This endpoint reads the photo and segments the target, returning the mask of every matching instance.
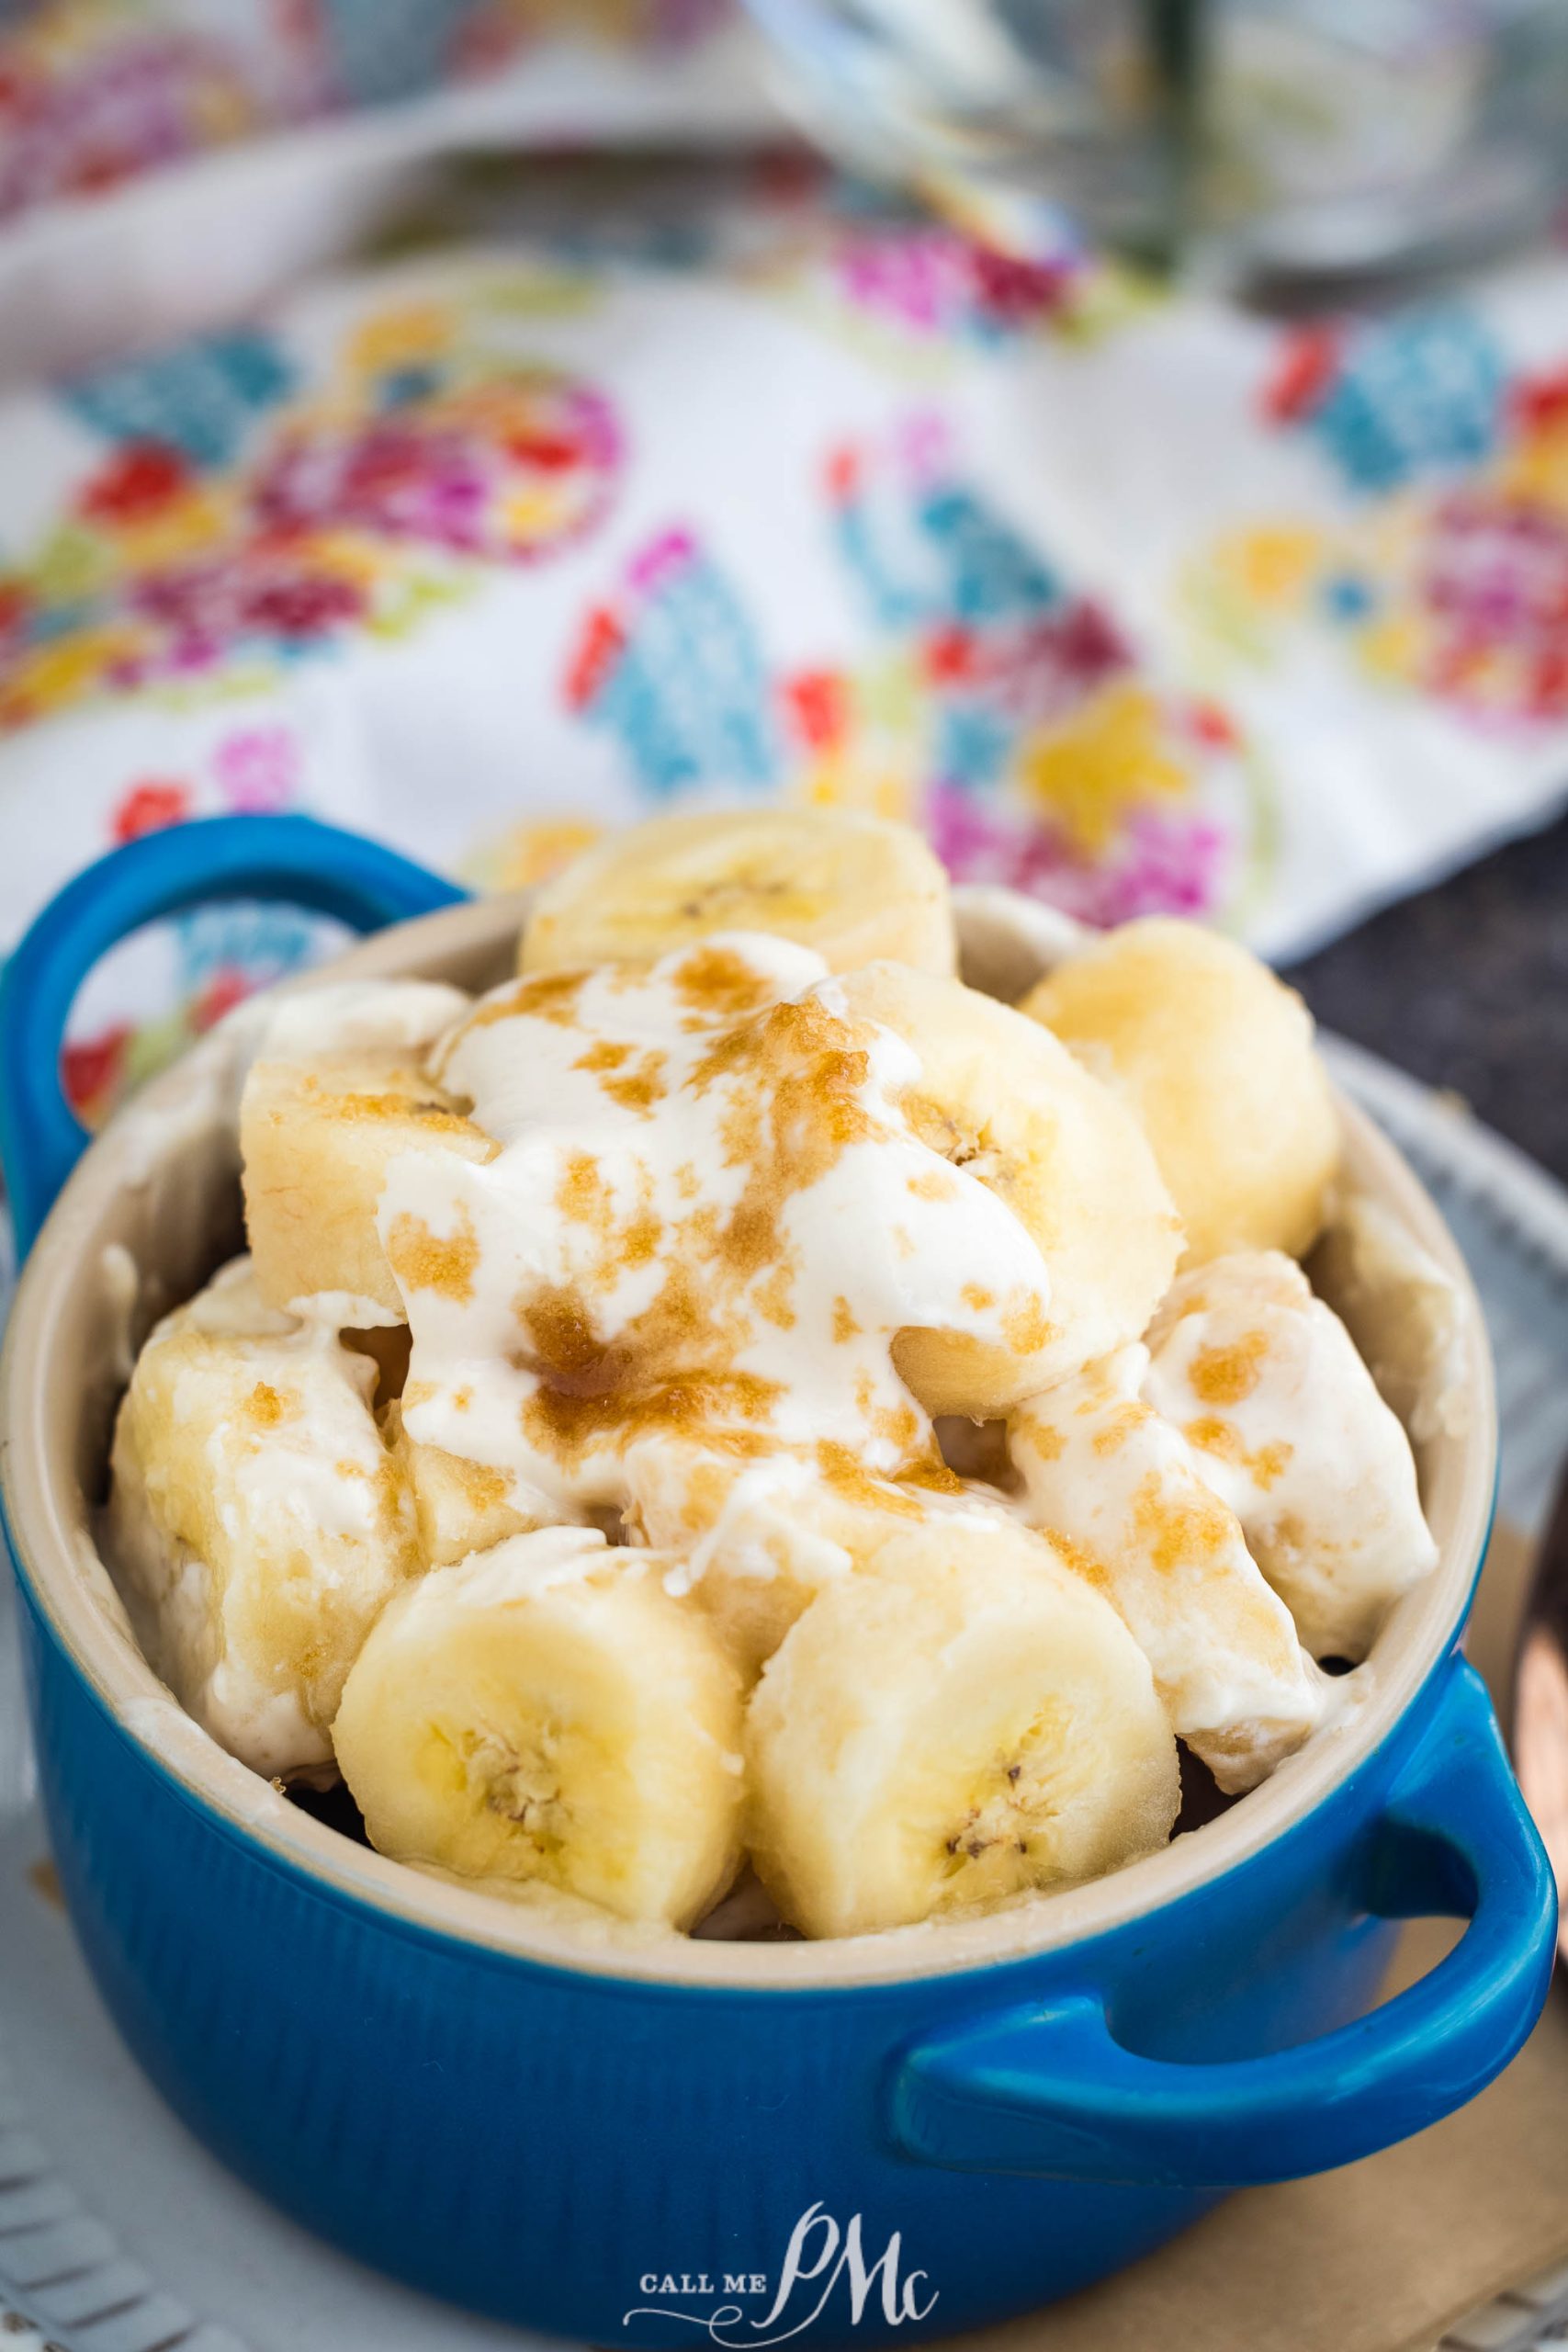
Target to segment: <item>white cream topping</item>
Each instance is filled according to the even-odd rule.
[[[1146,1399],[1186,1435],[1200,1476],[1238,1517],[1253,1556],[1292,1611],[1303,1642],[1315,1657],[1363,1657],[1393,1600],[1435,1565],[1438,1551],[1422,1515],[1410,1443],[1337,1316],[1315,1295],[1295,1262],[1277,1252],[1239,1251],[1179,1276],[1151,1327]]]
[[[413,1346],[402,1414],[411,1437],[490,1465],[567,1508],[624,1499],[626,1451],[649,1435],[713,1433],[760,1452],[834,1445],[870,1472],[894,1476],[931,1452],[930,1428],[890,1364],[891,1336],[910,1324],[953,1329],[1004,1346],[1012,1315],[1044,1311],[1050,1281],[1036,1245],[998,1196],[915,1137],[894,1097],[919,1073],[916,1054],[886,1028],[848,1016],[840,989],[815,952],[765,934],[733,933],[706,941],[652,966],[535,976],[491,992],[432,1057],[434,1075],[504,1148],[487,1165],[406,1153],[389,1166],[378,1228],[406,1302]]]
[[[255,1044],[254,1059],[304,1060],[313,1055],[364,1047],[414,1048],[429,1045],[461,1018],[473,1001],[461,989],[446,983],[412,980],[360,980],[332,983],[267,1001]]]

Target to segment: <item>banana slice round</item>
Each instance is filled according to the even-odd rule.
[[[475,1162],[493,1159],[500,1147],[467,1117],[451,1096],[428,1077],[418,1047],[368,1044],[322,1050],[303,1060],[260,1058],[247,1075],[241,1103],[240,1135],[246,1226],[261,1295],[273,1306],[335,1292],[372,1303],[400,1321],[405,1317],[401,1295],[377,1233],[376,1214],[389,1165],[401,1152],[448,1153]]]
[[[517,1536],[467,1562],[432,1571],[382,1614],[348,1678],[333,1732],[339,1763],[375,1846],[386,1855],[504,1889],[537,1881],[628,1919],[689,1928],[728,1888],[740,1860],[742,1714],[739,1676],[698,1615],[670,1597],[660,1581],[668,1559],[609,1551],[596,1531],[555,1528]]]
[[[1062,1038],[1093,1073],[1119,1091],[1143,1125],[1185,1227],[1189,1264],[1242,1247],[1276,1248],[1301,1256],[1322,1227],[1327,1193],[1341,1154],[1339,1126],[1325,1073],[1314,1047],[1313,1021],[1302,1000],[1244,947],[1194,923],[1151,917],[1125,924],[1060,965],[1022,1001],[1021,1010]]]
[[[1021,1516],[1050,1537],[1068,1564],[1107,1595],[1146,1656],[1175,1730],[1209,1766],[1222,1789],[1235,1792],[1254,1786],[1301,1745],[1322,1719],[1329,1687],[1303,1651],[1291,1614],[1249,1555],[1238,1519],[1201,1480],[1183,1437],[1141,1399],[1149,1351],[1134,1342],[1018,1408],[1009,1423],[1010,1459],[1022,1479]]]
[[[331,1771],[330,1729],[346,1674],[382,1604],[422,1566],[407,1480],[372,1418],[373,1361],[341,1345],[335,1332],[266,1307],[248,1261],[237,1261],[154,1329],[141,1350],[118,1418],[113,1448],[107,1545],[145,1652],[189,1712],[230,1751],[266,1776]]]
[[[1179,1225],[1146,1140],[1129,1111],[1038,1023],[959,983],[883,963],[847,976],[840,984],[851,1013],[881,1023],[906,1040],[920,1061],[920,1075],[899,1098],[899,1106],[919,1138],[983,1183],[1010,1207],[1041,1250],[1050,1279],[1049,1317],[1021,1316],[1006,1348],[955,1331],[908,1329],[894,1342],[894,1363],[927,1411],[984,1419],[1140,1334],[1171,1278],[1181,1246]]]
[[[946,874],[924,842],[908,827],[861,811],[785,807],[670,816],[615,834],[577,861],[541,890],[524,931],[519,967],[525,972],[618,962],[647,963],[718,933],[750,931],[778,934],[818,949],[834,970],[847,970],[881,956],[950,974],[956,960],[953,924]]]
[[[1109,1603],[1064,1566],[1048,1543],[998,1516],[914,1530],[885,1545],[873,1567],[823,1589],[767,1665],[748,1712],[751,1850],[760,1874],[785,1918],[815,1938],[867,1932],[978,1908],[1095,1877],[1164,1845],[1180,1802],[1178,1750],[1145,1658]]]

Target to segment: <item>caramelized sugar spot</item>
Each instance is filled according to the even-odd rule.
[[[1122,1406],[1093,1435],[1092,1449],[1098,1456],[1106,1457],[1119,1451],[1150,1417],[1148,1408],[1136,1402],[1130,1402]]]
[[[929,1169],[910,1175],[907,1180],[908,1191],[917,1197],[938,1202],[946,1202],[957,1197],[957,1188],[951,1175],[941,1169]]]
[[[1175,1502],[1165,1494],[1158,1474],[1151,1473],[1141,1484],[1134,1498],[1134,1527],[1157,1571],[1167,1575],[1212,1565],[1227,1550],[1235,1532],[1235,1519],[1218,1500],[1199,1487]]]
[[[1183,1435],[1195,1448],[1242,1468],[1265,1493],[1276,1483],[1293,1456],[1293,1447],[1287,1442],[1276,1441],[1248,1453],[1235,1427],[1216,1417],[1201,1417],[1184,1424]]]
[[[243,1408],[246,1419],[257,1429],[271,1429],[298,1415],[302,1405],[299,1392],[291,1389],[280,1389],[266,1382],[257,1382],[245,1401]]]
[[[614,1228],[615,1216],[612,1192],[601,1172],[598,1161],[592,1153],[582,1152],[568,1156],[555,1194],[555,1204],[564,1218],[592,1227],[600,1238],[607,1241]]]
[[[1009,1348],[1018,1355],[1032,1355],[1044,1348],[1055,1334],[1055,1329],[1049,1319],[1038,1296],[1025,1294],[1005,1310],[1002,1319],[1002,1328]]]
[[[478,1236],[467,1211],[458,1206],[457,1231],[449,1238],[437,1238],[423,1219],[410,1212],[400,1213],[393,1220],[387,1238],[387,1256],[397,1277],[405,1289],[429,1289],[460,1305],[472,1301],[479,1252]]]
[[[867,1414],[874,1434],[878,1437],[893,1451],[902,1455],[913,1453],[917,1449],[930,1451],[925,1419],[911,1403],[886,1407]]]
[[[700,1285],[687,1264],[676,1262],[650,1304],[614,1340],[603,1339],[577,1290],[542,1284],[518,1301],[516,1312],[524,1340],[512,1358],[516,1368],[534,1374],[540,1385],[522,1407],[522,1427],[531,1442],[570,1461],[612,1437],[624,1444],[647,1434],[692,1434],[706,1427],[766,1422],[781,1393],[777,1384],[736,1370],[706,1311]]]
[[[666,1093],[665,1072],[669,1057],[660,1051],[651,1049],[644,1053],[636,1068],[622,1074],[602,1076],[600,1080],[604,1092],[619,1105],[645,1116],[650,1116],[654,1108]]]
[[[787,1330],[795,1327],[796,1316],[793,1303],[794,1268],[791,1262],[782,1261],[753,1291],[752,1297],[756,1310],[778,1329]]]
[[[465,1500],[479,1516],[507,1502],[511,1490],[510,1482],[502,1471],[466,1457],[446,1453],[443,1459],[443,1468],[461,1488]]]
[[[688,952],[674,971],[674,985],[677,994],[697,1017],[685,1025],[694,1030],[717,1018],[737,1019],[761,1009],[767,1003],[773,985],[733,949],[704,945]]]
[[[885,1511],[896,1517],[919,1519],[923,1513],[917,1497],[901,1493],[897,1487],[867,1472],[850,1446],[835,1441],[818,1441],[814,1449],[816,1468],[824,1484],[847,1503]]]
[[[467,1132],[472,1122],[434,1095],[419,1097],[404,1092],[370,1093],[358,1091],[334,1094],[329,1098],[334,1118],[376,1123],[412,1120],[430,1132],[443,1134]]]
[[[1112,1580],[1108,1565],[1094,1550],[1054,1528],[1043,1530],[1051,1544],[1072,1572],[1084,1581],[1100,1589],[1109,1589]]]
[[[1275,1485],[1293,1456],[1293,1447],[1287,1442],[1280,1441],[1269,1443],[1255,1451],[1250,1457],[1248,1466],[1252,1476],[1257,1485],[1266,1492]]]
[[[964,1490],[964,1481],[934,1451],[926,1453],[902,1467],[898,1475],[901,1483],[927,1492],[961,1495]]]
[[[1217,1407],[1233,1406],[1243,1402],[1256,1387],[1269,1347],[1268,1334],[1259,1329],[1247,1333],[1229,1346],[1200,1348],[1195,1353],[1188,1374],[1194,1393],[1202,1402]]]
[[[522,978],[480,1004],[464,1023],[464,1032],[522,1015],[566,1026],[575,1026],[581,990],[592,973],[585,967],[536,973]]]

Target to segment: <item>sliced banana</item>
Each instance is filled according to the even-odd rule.
[[[892,1537],[954,1503],[959,1483],[934,1465],[925,1487],[875,1477],[863,1471],[846,1448],[834,1445],[744,1454],[674,1438],[637,1445],[626,1457],[627,1519],[638,1541],[678,1555],[678,1565],[667,1580],[671,1589],[693,1594],[750,1681],[776,1649],[804,1610],[825,1587],[867,1564]]]
[[[434,1445],[416,1442],[406,1432],[400,1406],[394,1402],[382,1416],[388,1442],[403,1468],[415,1508],[422,1555],[430,1566],[448,1566],[514,1536],[564,1521],[564,1508],[543,1494],[527,1498],[527,1508],[518,1505],[517,1483],[493,1468]]]
[[[367,1047],[398,1048],[410,1053],[428,1046],[471,1008],[473,1000],[466,991],[447,983],[424,980],[376,978],[360,980],[316,981],[249,1002],[240,1019],[255,1018],[254,1057],[305,1062],[321,1054]]]
[[[1302,1641],[1314,1657],[1363,1658],[1393,1601],[1435,1565],[1437,1550],[1421,1511],[1415,1463],[1405,1431],[1382,1397],[1343,1324],[1314,1293],[1299,1268],[1281,1252],[1234,1252],[1184,1274],[1175,1283],[1147,1335],[1152,1358],[1144,1393],[1157,1411],[1181,1430],[1201,1477],[1237,1516],[1252,1555],[1295,1619]]]
[[[919,1057],[920,1074],[897,1101],[919,1138],[987,1187],[1011,1210],[1041,1251],[1050,1277],[1049,1316],[1021,1313],[1005,1348],[954,1330],[907,1329],[895,1341],[893,1361],[919,1401],[931,1413],[989,1417],[1139,1334],[1170,1280],[1181,1245],[1179,1223],[1147,1143],[1130,1113],[1039,1024],[958,983],[883,962],[848,976],[840,984],[851,1013],[881,1023],[902,1037]]]
[[[226,1748],[268,1777],[317,1771],[332,1763],[331,1726],[346,1673],[383,1602],[421,1566],[412,1498],[369,1409],[377,1370],[368,1357],[343,1347],[333,1331],[269,1309],[261,1300],[249,1261],[240,1260],[154,1329],[142,1349],[118,1414],[113,1447],[107,1545],[146,1653],[186,1708]]]
[[[884,1546],[874,1567],[828,1586],[806,1611],[764,1669],[748,1713],[751,1847],[759,1873],[785,1917],[812,1937],[869,1932],[1002,1903],[1024,1893],[1088,1880],[1156,1849],[1168,1840],[1180,1800],[1177,1747],[1145,1657],[1109,1603],[1064,1566],[1046,1541],[997,1514],[913,1530]]]
[[[240,1134],[246,1224],[261,1295],[273,1306],[337,1292],[370,1303],[400,1322],[404,1315],[402,1297],[377,1233],[376,1213],[389,1166],[400,1153],[445,1153],[479,1163],[491,1159],[499,1148],[424,1072],[420,1048],[368,1043],[318,1051],[306,1059],[257,1059],[248,1074],[241,1102]]]
[[[1111,1600],[1147,1658],[1174,1728],[1210,1767],[1222,1790],[1252,1788],[1301,1745],[1322,1718],[1328,1687],[1302,1648],[1290,1613],[1250,1558],[1237,1518],[1200,1478],[1183,1437],[1139,1397],[1148,1364],[1147,1350],[1134,1342],[1018,1408],[1009,1422],[1010,1457],[1022,1482],[1021,1516],[1050,1537],[1066,1561]]]
[[[1185,1227],[1189,1264],[1242,1247],[1278,1248],[1300,1256],[1319,1232],[1340,1154],[1340,1131],[1329,1083],[1314,1046],[1313,1021],[1301,999],[1243,946],[1193,922],[1153,917],[1122,925],[1063,962],[1023,999],[1021,1010],[1061,1037],[1093,1073],[1121,1092],[1144,1126]]]
[[[1382,1395],[1414,1440],[1422,1442],[1463,1430],[1472,1411],[1464,1306],[1457,1283],[1382,1201],[1354,1193],[1339,1200],[1335,1217],[1314,1253],[1309,1275],[1315,1290],[1340,1317]]]
[[[521,942],[520,968],[526,972],[617,962],[647,963],[718,933],[749,931],[779,934],[818,949],[834,970],[848,970],[881,956],[950,974],[956,956],[947,876],[923,840],[908,827],[864,812],[807,807],[772,807],[663,817],[607,838],[544,887],[536,900]]]
[[[702,1621],[662,1590],[659,1558],[608,1549],[594,1530],[553,1529],[514,1537],[479,1557],[433,1571],[385,1611],[349,1676],[334,1730],[339,1764],[380,1852],[502,1890],[538,1881],[628,1919],[691,1927],[727,1889],[740,1862],[742,1715],[739,1676]]]

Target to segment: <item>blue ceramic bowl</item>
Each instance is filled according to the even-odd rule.
[[[1091,2282],[1179,2230],[1226,2188],[1337,2165],[1419,2130],[1472,2097],[1519,2047],[1545,1997],[1555,1919],[1550,1873],[1512,1781],[1486,1695],[1456,1647],[1488,1528],[1494,1441],[1489,1369],[1475,1301],[1438,1215],[1394,1151],[1347,1107],[1349,1182],[1380,1197],[1461,1286],[1460,1412],[1419,1451],[1440,1566],[1393,1615],[1342,1721],[1225,1815],[1120,1874],[987,1919],[819,1945],[637,1940],[627,1931],[590,1947],[501,1905],[390,1864],[309,1818],[212,1744],[177,1708],[137,1653],[93,1542],[109,1421],[135,1337],[237,1243],[233,1041],[220,1032],[139,1099],[82,1158],[38,1235],[18,1292],[3,1373],[4,1494],[49,1823],[70,1911],[104,1996],[148,2075],[212,2151],[296,2218],[379,2268],[489,2313],[613,2346],[905,2341],[996,2320]],[[452,893],[385,854],[301,820],[216,820],[133,846],[72,886],[16,955],[0,1005],[0,1138],[26,1240],[84,1145],[59,1095],[55,1046],[78,978],[112,940],[154,914],[206,896],[284,895],[385,933],[341,968],[491,982],[509,967],[518,904],[464,905],[407,922]],[[1467,1922],[1451,1953],[1418,1985],[1373,2007],[1397,1919],[1428,1912]]]

